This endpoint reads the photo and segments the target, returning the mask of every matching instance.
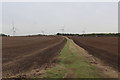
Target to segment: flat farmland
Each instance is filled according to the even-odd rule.
[[[22,74],[23,73],[28,72],[34,69],[40,68],[46,65],[51,65],[49,64],[55,63],[55,60],[54,60],[57,55],[59,55],[59,53],[64,46],[65,42],[66,44],[66,39],[62,37],[54,36],[35,36],[33,37],[2,37],[2,76],[5,77],[9,77],[14,76],[18,74]]]
[[[118,37],[68,37],[70,38],[78,45],[81,47],[82,47],[86,50],[91,54],[96,57],[97,57],[102,60],[109,65],[116,69],[118,69]]]

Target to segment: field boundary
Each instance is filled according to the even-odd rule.
[[[55,66],[51,68],[47,69],[46,74],[47,72],[46,76],[43,77],[51,78],[49,77],[58,78],[118,78],[118,72],[116,71],[111,67],[107,66],[99,59],[95,57],[90,54],[84,49],[76,44],[73,40],[66,37],[67,41],[67,42],[60,54],[59,58],[58,56],[59,60],[59,63]],[[85,66],[81,68],[85,69],[83,71],[83,73],[80,68],[81,67],[76,67],[83,64],[85,64]],[[76,64],[73,64],[77,62],[77,60],[79,60],[76,66]],[[90,66],[91,67],[83,68],[86,66]],[[88,71],[90,72],[86,72],[86,70]],[[74,63],[71,62],[74,61]],[[80,65],[79,63],[80,61]],[[71,56],[68,56],[69,55]],[[69,58],[70,57],[72,58]],[[70,67],[71,66],[73,67]],[[65,71],[62,71],[63,70]]]
[[[78,51],[83,51],[86,53],[81,53],[83,57],[84,55],[84,57],[88,62],[94,66],[99,70],[102,75],[103,73],[105,78],[106,78],[110,77],[108,78],[118,78],[118,71],[116,70],[112,67],[105,64],[104,61],[103,61],[100,59],[94,56],[87,51],[83,48],[78,45],[72,40],[73,41],[75,46],[77,47],[75,48],[80,50]]]
[[[66,38],[67,40],[67,42],[60,54],[60,56],[58,56],[58,60],[59,60],[58,64],[55,64],[57,65],[51,68],[49,68],[45,71],[45,75],[42,75],[46,78],[52,78],[50,77],[55,78],[101,78],[102,76],[101,74],[97,73],[97,69],[85,60],[85,58],[83,58],[83,57],[80,53],[78,49],[76,49],[75,43],[70,39]],[[42,77],[41,75],[40,77]]]

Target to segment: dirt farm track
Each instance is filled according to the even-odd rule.
[[[40,36],[38,37],[2,37],[2,60],[3,66],[2,64],[3,71],[2,76],[5,77],[10,77],[10,76],[22,73],[29,71],[33,69],[39,68],[46,65],[50,65],[50,63],[55,62],[55,58],[63,47],[66,41],[66,39],[62,37],[52,36],[47,36],[49,37],[44,36]]]
[[[71,37],[69,38],[73,39],[74,42],[85,49],[86,50],[91,54],[94,55],[94,56],[99,58],[110,65],[111,66],[115,68],[116,69],[118,69],[118,37]]]

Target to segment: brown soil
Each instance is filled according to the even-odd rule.
[[[73,39],[75,43],[79,45],[79,46],[84,48],[86,50],[91,54],[96,57],[97,57],[102,60],[106,63],[111,66],[117,70],[118,70],[118,37],[68,37],[72,39]]]
[[[3,37],[2,40],[2,77],[9,77],[14,76],[19,74],[23,74],[32,70],[35,69],[44,67],[45,68],[49,67],[45,65],[50,65],[51,63],[55,63],[54,58],[58,55],[60,51],[63,47],[66,41],[66,39],[62,37],[52,36],[40,36],[38,37]]]

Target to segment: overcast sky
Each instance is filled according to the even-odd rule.
[[[118,3],[116,2],[4,2],[2,5],[2,19],[3,27],[2,32],[8,34],[12,34],[12,21],[14,21],[14,24],[16,28],[16,35],[34,34],[41,33],[41,31],[45,31],[45,34],[56,34],[57,32],[61,32],[60,28],[61,29],[64,28],[66,33],[81,33],[85,30],[86,33],[91,33],[100,32],[98,33],[107,32],[118,32]]]

